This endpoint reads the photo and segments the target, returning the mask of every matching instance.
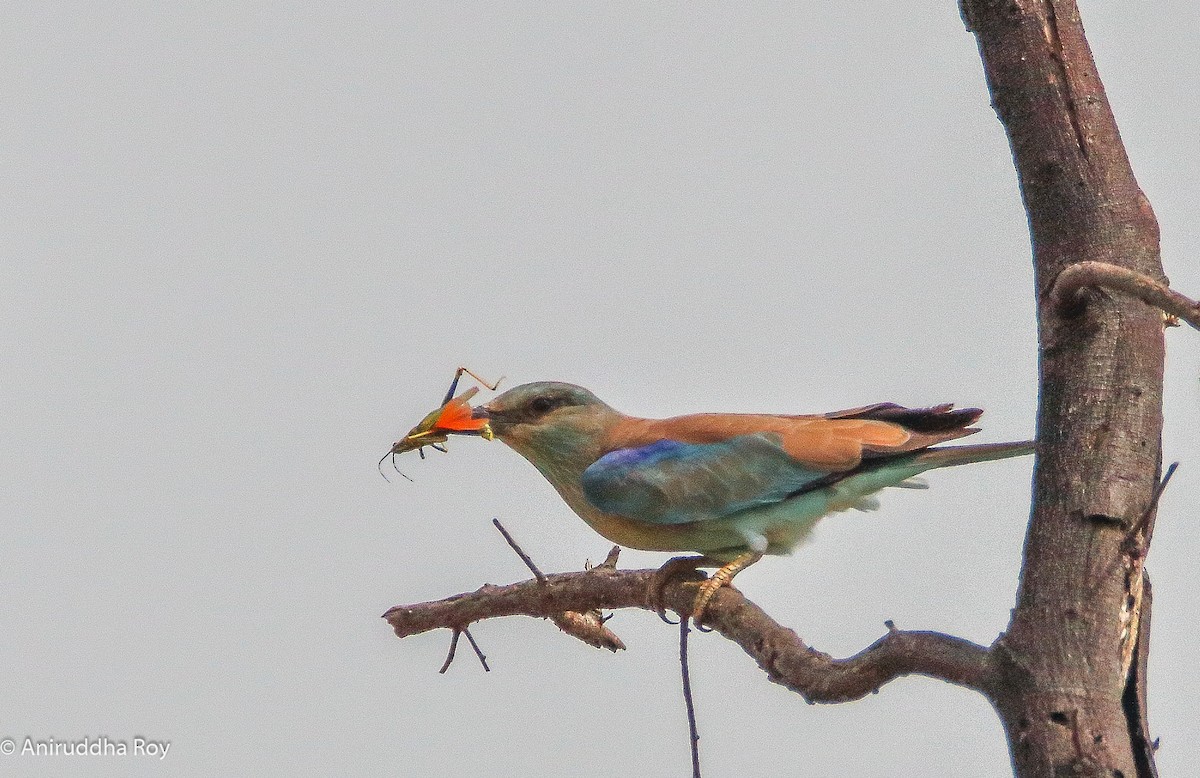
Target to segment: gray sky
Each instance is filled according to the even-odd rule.
[[[450,455],[400,461],[414,482],[380,479],[375,459],[439,400],[457,364],[515,383],[550,378],[583,383],[620,410],[646,416],[702,411],[816,412],[885,400],[914,405],[950,401],[987,408],[980,442],[1020,439],[1033,433],[1036,359],[1028,240],[1004,134],[990,108],[975,47],[950,0],[912,4],[501,3],[32,3],[8,11],[1,31],[0,194],[4,217],[0,321],[3,539],[0,543],[0,738],[170,740],[167,758],[0,756],[6,774],[406,774],[562,776],[592,771],[649,776],[687,774],[686,731],[672,629],[645,612],[619,612],[612,623],[630,650],[611,656],[561,635],[547,622],[511,618],[474,627],[494,669],[486,676],[468,653],[443,677],[444,632],[398,641],[379,617],[386,608],[527,577],[489,522],[499,516],[545,570],[571,570],[609,548],[568,510],[532,468],[498,443],[455,439]],[[878,638],[885,619],[990,643],[1008,621],[1027,511],[1030,461],[1010,461],[930,474],[930,491],[886,493],[881,512],[834,515],[793,558],[770,558],[738,578],[740,589],[819,649],[846,656]],[[1008,775],[1000,724],[982,697],[925,679],[903,680],[856,704],[813,707],[768,681],[733,645],[712,634],[695,639],[693,666],[706,775]],[[1200,295],[1195,203],[1200,201],[1195,3],[1087,3],[1084,20],[1140,181],[1162,222],[1165,268],[1180,291]],[[1150,715],[1164,776],[1196,764],[1194,647],[1200,406],[1196,333],[1170,330],[1165,457],[1184,464],[1164,500],[1149,568],[1156,584]],[[626,552],[625,566],[657,566],[665,555]]]

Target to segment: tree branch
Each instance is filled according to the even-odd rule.
[[[1050,303],[1058,310],[1068,315],[1084,302],[1081,292],[1086,286],[1097,286],[1125,292],[1139,298],[1144,302],[1186,322],[1194,328],[1200,329],[1200,303],[1173,290],[1148,275],[1126,268],[1100,261],[1084,261],[1067,266],[1054,280],[1050,293]]]
[[[733,588],[721,588],[707,608],[705,623],[739,645],[766,672],[770,680],[799,693],[810,703],[837,703],[861,698],[901,675],[919,674],[978,690],[984,690],[993,678],[989,650],[966,640],[934,632],[896,630],[889,622],[887,633],[868,648],[848,659],[835,659],[806,645],[793,631],[782,626]],[[619,571],[602,566],[589,571],[546,575],[544,581],[532,580],[505,586],[485,585],[474,591],[431,602],[393,607],[383,616],[401,638],[440,628],[459,629],[482,619],[516,615],[550,618],[563,612],[635,607],[654,610],[648,591],[655,570]],[[695,581],[672,580],[663,591],[663,603],[681,615],[689,613],[697,588]]]

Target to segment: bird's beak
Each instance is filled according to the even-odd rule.
[[[472,418],[486,420],[484,437],[490,440],[499,432],[501,433],[507,429],[502,413],[495,411],[487,405],[482,405],[472,408]]]

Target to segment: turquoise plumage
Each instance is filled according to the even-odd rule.
[[[599,510],[655,524],[678,524],[719,519],[780,502],[823,477],[824,473],[803,466],[787,455],[776,438],[767,433],[738,436],[715,443],[684,443],[673,440],[661,440],[643,447],[618,449],[603,456],[584,470],[581,479],[584,496]]]

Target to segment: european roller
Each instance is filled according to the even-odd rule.
[[[652,551],[695,552],[701,556],[675,558],[662,567],[663,576],[703,566],[720,568],[700,586],[691,615],[698,622],[718,588],[767,554],[788,554],[809,535],[818,520],[831,512],[878,507],[875,494],[886,487],[925,488],[916,476],[928,470],[1032,453],[1033,442],[933,447],[979,431],[971,426],[983,411],[946,405],[915,409],[884,403],[819,415],[699,414],[662,419],[636,418],[617,411],[580,386],[557,382],[537,382],[514,387],[473,410],[473,417],[486,420],[492,434],[534,465],[567,503],[595,531],[620,546]]]

